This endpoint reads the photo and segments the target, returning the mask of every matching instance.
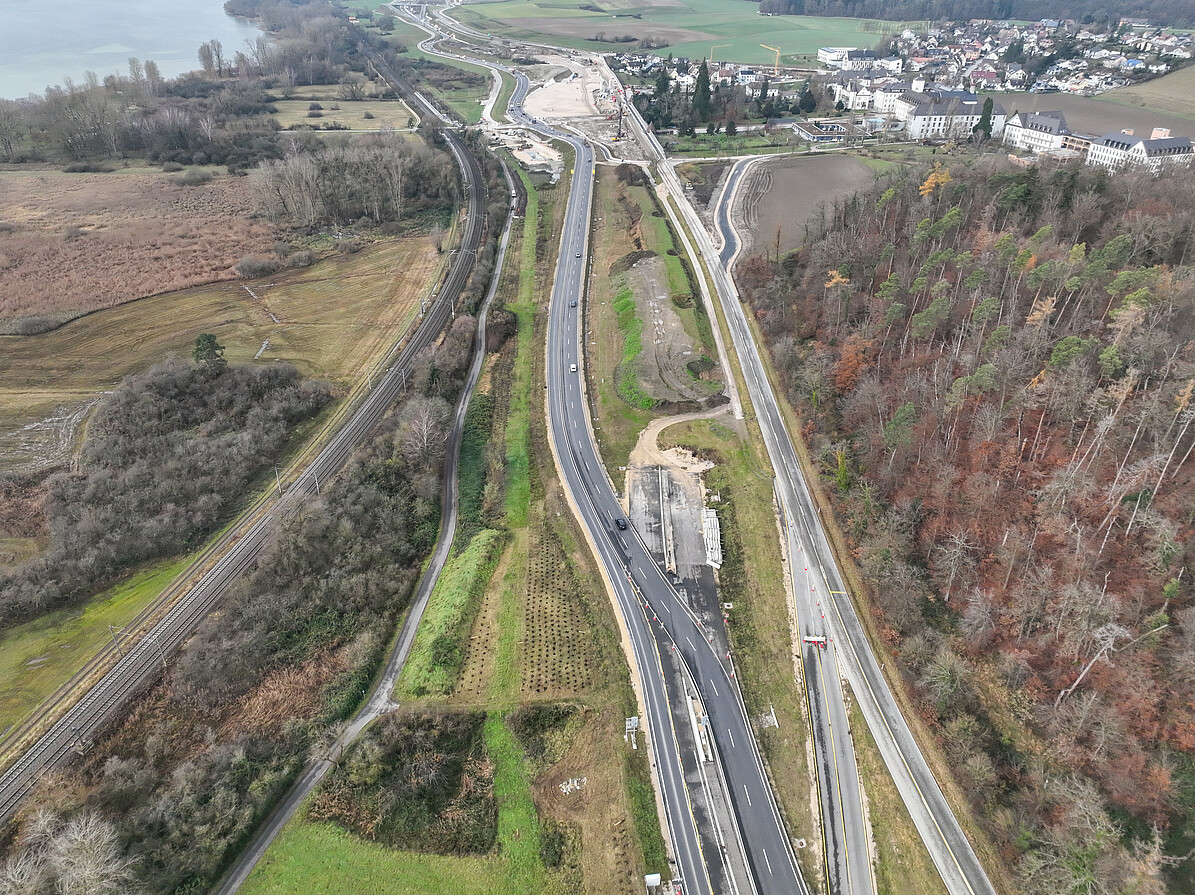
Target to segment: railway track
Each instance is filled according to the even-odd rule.
[[[442,134],[460,169],[467,189],[466,221],[460,247],[434,302],[396,359],[366,392],[358,407],[282,494],[264,500],[204,555],[210,565],[194,580],[172,588],[139,617],[138,624],[145,627],[155,614],[159,617],[123,649],[114,643],[58,692],[12,739],[29,739],[29,746],[8,765],[0,779],[0,824],[10,818],[44,773],[85,751],[94,732],[115,715],[128,698],[165,667],[168,657],[188,638],[237,577],[254,563],[281,518],[292,512],[340,470],[354,450],[380,420],[402,390],[415,359],[434,342],[455,312],[455,305],[469,277],[484,228],[484,198],[482,170],[458,134],[446,129]],[[91,676],[96,680],[80,697],[78,692]],[[400,82],[386,66],[389,78],[401,89]],[[441,117],[429,104],[424,104],[432,116]],[[115,665],[111,665],[112,651],[120,653]]]

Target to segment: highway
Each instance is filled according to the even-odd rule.
[[[663,694],[662,674],[651,667],[660,665],[653,625],[661,626],[685,663],[703,699],[757,890],[762,893],[789,893],[806,891],[780,819],[729,660],[715,653],[709,639],[633,530],[621,530],[616,523],[625,516],[603,467],[591,432],[582,368],[580,303],[584,296],[590,207],[593,184],[593,152],[585,142],[560,134],[550,134],[569,141],[576,153],[575,172],[561,241],[560,259],[549,307],[546,371],[549,433],[564,484],[611,583],[632,644],[633,659],[638,669],[648,716],[670,717]],[[672,749],[654,729],[652,739],[663,794],[687,892],[696,892],[692,862],[700,859],[672,816],[684,802],[682,773],[664,753]]]
[[[752,160],[741,160],[732,170],[715,216],[724,243],[718,256],[720,297],[776,477],[777,496],[782,507],[799,615],[804,633],[825,633],[832,641],[820,659],[846,678],[889,770],[941,876],[952,895],[995,895],[994,889],[920,751],[880,668],[845,586],[816,505],[801,472],[799,460],[736,289],[726,273],[739,253],[738,239],[730,220],[730,208],[738,182]],[[705,232],[707,257],[713,257],[712,245]],[[803,655],[805,669],[811,647],[806,645]]]
[[[778,474],[778,503],[781,507],[786,553],[789,560],[790,587],[801,641],[801,668],[813,737],[826,869],[831,891],[853,895],[868,895],[875,890],[870,855],[869,828],[864,808],[853,743],[841,679],[837,649],[825,613],[829,596],[820,561],[810,564],[811,548],[800,539],[801,527],[793,524],[792,504],[784,498],[781,475],[791,478],[791,471],[798,469],[795,463]],[[740,179],[749,168],[745,165],[735,165],[728,176],[714,217],[724,241],[718,257],[723,271],[729,271],[739,251],[738,238],[731,223],[730,212]],[[758,413],[763,416],[754,388],[750,392]],[[738,345],[743,333],[734,332],[734,342]]]
[[[724,872],[721,855],[704,853],[692,816],[666,693],[661,645],[674,648],[697,687],[706,711],[718,759],[752,878],[736,881],[742,891],[766,893],[807,893],[765,771],[729,657],[717,653],[711,643],[712,633],[703,629],[633,530],[618,527],[625,514],[597,452],[588,411],[581,344],[595,156],[589,143],[527,116],[521,108],[529,86],[523,73],[515,72],[517,84],[507,112],[509,120],[571,145],[576,157],[549,309],[545,370],[548,431],[561,479],[602,566],[623,623],[644,706],[657,779],[678,872],[685,894],[711,893],[711,868]],[[429,39],[420,48],[437,53]]]
[[[458,135],[446,131],[444,139],[461,169],[467,188],[467,211],[461,245],[435,300],[395,361],[378,377],[357,408],[286,491],[247,516],[218,542],[216,550],[205,552],[205,557],[220,555],[192,586],[180,586],[158,622],[140,638],[110,647],[103,657],[119,650],[119,658],[76,700],[0,775],[0,822],[10,818],[43,773],[65,762],[83,748],[97,729],[116,714],[131,694],[159,673],[174,650],[187,639],[240,573],[253,563],[279,520],[319,490],[320,483],[329,481],[392,405],[402,388],[416,358],[433,343],[453,314],[456,301],[469,276],[483,230],[485,205],[481,169]],[[66,702],[78,692],[73,690],[61,700]]]

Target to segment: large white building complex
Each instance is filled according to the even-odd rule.
[[[1165,170],[1190,168],[1194,157],[1192,141],[1185,137],[1171,137],[1169,129],[1155,128],[1148,139],[1135,136],[1131,129],[1103,135],[1092,142],[1087,155],[1087,163],[1115,171],[1127,168],[1142,168],[1157,174]]]

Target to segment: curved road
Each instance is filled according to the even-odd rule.
[[[825,614],[827,595],[819,564],[807,561],[811,551],[798,537],[799,531],[786,513],[783,518],[791,586],[799,629],[802,675],[813,735],[819,801],[822,815],[823,845],[831,891],[849,895],[869,895],[875,888],[871,865],[869,826],[865,812],[836,648]],[[738,163],[730,171],[714,216],[724,242],[718,256],[723,270],[729,272],[740,249],[738,237],[731,223],[731,210],[739,183],[751,163]],[[783,498],[782,485],[778,484],[778,502],[783,509],[792,505]],[[750,390],[758,412],[762,415],[755,390]]]

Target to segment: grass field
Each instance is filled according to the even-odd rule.
[[[458,643],[462,632],[470,628],[480,596],[505,545],[502,531],[487,529],[478,533],[463,550],[448,561],[429,600],[406,664],[395,688],[395,696],[400,699],[430,695],[447,695],[455,687],[463,653],[462,645]]]
[[[1142,84],[1110,91],[1100,96],[1101,100],[1142,109],[1146,111],[1178,116],[1195,122],[1195,66],[1189,66]],[[1183,135],[1195,135],[1195,124],[1190,124]]]
[[[750,133],[728,137],[724,133],[714,134],[699,133],[692,137],[677,137],[675,146],[669,148],[669,152],[679,155],[706,156],[712,157],[726,155],[755,154],[762,150],[781,151],[794,151],[791,138],[788,134],[778,131],[773,135]]]
[[[47,697],[73,676],[90,658],[111,640],[113,631],[126,625],[186,567],[191,557],[157,564],[104,591],[79,608],[53,613],[0,633],[0,733],[20,723]]]
[[[494,120],[500,123],[506,122],[509,102],[516,85],[515,79],[504,72],[500,72],[501,86],[492,113]]]
[[[615,470],[626,464],[639,433],[656,416],[651,411],[629,403],[619,392],[618,367],[627,357],[627,332],[633,322],[619,311],[618,302],[625,287],[610,275],[611,265],[635,249],[630,236],[630,222],[616,192],[617,178],[608,168],[598,168],[594,203],[597,219],[590,241],[593,274],[586,306],[589,342],[585,347],[590,394],[598,421],[598,447],[607,470]]]
[[[598,446],[608,470],[624,467],[640,432],[659,412],[660,401],[698,401],[721,389],[721,381],[697,379],[678,360],[680,347],[696,358],[714,356],[715,348],[708,318],[698,311],[700,299],[693,300],[693,288],[666,216],[659,210],[648,186],[623,183],[612,169],[599,169],[594,203],[598,219],[591,240],[593,270],[586,310],[589,339],[586,349],[590,393],[600,425]],[[648,268],[644,257],[631,268],[628,263],[646,252],[655,254]],[[664,296],[673,299],[651,308],[652,299]],[[645,319],[652,325],[645,334]],[[680,322],[681,334],[672,321]]]
[[[887,768],[857,704],[852,698],[850,704],[850,724],[859,772],[866,791],[868,812],[876,854],[875,870],[877,890],[881,893],[915,892],[919,895],[947,895],[947,889],[931,859]]]
[[[130,374],[172,355],[189,356],[196,337],[203,332],[215,332],[231,363],[258,362],[290,361],[305,374],[343,384],[359,379],[413,320],[420,296],[429,286],[441,261],[425,238],[408,238],[369,248],[355,255],[335,257],[305,270],[278,274],[268,284],[250,283],[260,302],[239,283],[218,284],[150,297],[96,312],[40,336],[0,336],[0,433],[15,431],[86,403]],[[0,469],[30,460],[17,445],[2,452]],[[73,441],[74,430],[61,436]]]
[[[342,895],[349,892],[367,892],[373,895],[502,895],[510,891],[502,884],[501,859],[494,857],[468,858],[401,852],[361,840],[334,825],[291,822],[279,836],[241,890],[244,895],[293,895],[299,891],[308,895]]]
[[[484,83],[479,86],[454,81],[426,80],[420,87],[430,92],[468,124],[475,124],[480,121],[483,104],[489,94],[491,76],[488,69],[469,63],[445,59],[425,53],[418,48],[418,44],[429,35],[415,26],[401,20],[396,20],[389,40],[406,48],[406,56],[411,59],[426,60],[449,69],[455,69],[484,77]]]
[[[602,31],[609,37],[628,34],[640,39],[651,36],[669,41],[666,52],[693,58],[708,58],[712,45],[724,45],[713,53],[720,60],[761,65],[775,61],[775,54],[761,47],[762,43],[781,49],[781,64],[807,63],[820,46],[871,46],[886,32],[903,30],[905,23],[843,18],[796,16],[760,16],[756,4],[727,2],[723,0],[677,0],[659,5],[640,3],[603,13],[580,8],[591,4],[584,0],[506,0],[458,8],[454,13],[463,21],[479,29],[523,39],[549,39],[552,43],[607,52],[617,51],[624,45],[593,40]]]
[[[242,255],[266,252],[281,234],[276,226],[255,216],[259,204],[246,178],[231,176],[215,166],[189,170],[212,178],[206,182],[183,185],[181,173],[168,174],[151,167],[125,167],[106,173],[69,173],[27,165],[0,173],[0,332],[10,332],[13,321],[42,314],[61,320],[145,296],[233,278],[233,266]]]
[[[337,97],[337,85],[304,88],[303,96],[277,101],[272,104],[276,111],[270,115],[282,129],[311,128],[341,128],[357,131],[380,131],[385,128],[402,129],[410,127],[417,119],[407,105],[398,99],[383,100],[375,98],[357,100],[344,100]],[[321,110],[311,110],[312,103],[322,106]]]

